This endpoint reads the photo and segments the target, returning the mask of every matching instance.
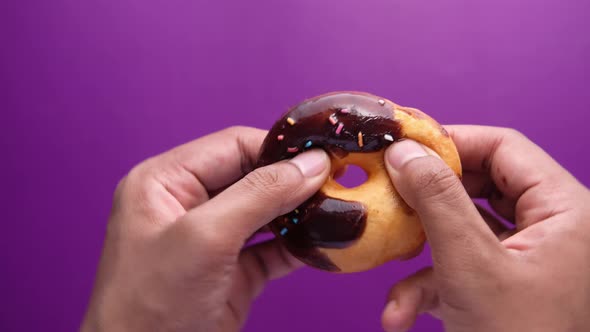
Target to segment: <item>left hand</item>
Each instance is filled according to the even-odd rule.
[[[82,331],[224,331],[237,331],[245,322],[251,303],[262,291],[267,281],[284,276],[302,265],[275,241],[266,242],[244,249],[245,243],[254,233],[276,217],[291,211],[315,193],[325,181],[329,172],[329,160],[325,152],[318,150],[305,152],[290,160],[251,171],[266,132],[250,128],[239,127],[225,130],[199,139],[141,163],[122,180],[116,190],[97,279],[90,305],[82,326]]]

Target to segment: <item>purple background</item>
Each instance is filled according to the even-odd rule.
[[[0,2],[0,127],[2,194],[0,321],[1,331],[77,330],[90,293],[115,183],[134,165],[149,156],[224,127],[238,124],[268,128],[286,108],[305,98],[332,90],[351,89],[368,91],[422,109],[444,123],[472,123],[515,127],[527,134],[588,185],[590,181],[587,120],[590,107],[590,1],[577,0],[410,0],[366,0],[362,1],[274,0],[243,1],[213,0],[114,0],[90,1],[66,0],[38,1],[23,0]],[[395,262],[369,272],[355,275],[335,275],[306,269],[270,285],[253,309],[246,331],[379,331],[381,310],[386,292],[392,283],[430,262],[427,252],[411,262]],[[423,316],[413,331],[440,331],[441,323]]]

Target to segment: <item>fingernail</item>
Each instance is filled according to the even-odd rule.
[[[325,151],[318,149],[308,151],[298,155],[294,158],[290,160],[290,163],[294,164],[302,173],[305,177],[309,178],[314,177],[320,174],[327,168],[328,164],[328,157]]]
[[[390,146],[386,152],[386,159],[389,164],[395,169],[399,169],[408,162],[414,159],[427,156],[428,154],[424,147],[418,143],[412,140],[407,139],[402,141],[395,143]]]
[[[387,303],[385,311],[386,310],[390,310],[394,311],[398,309],[399,307],[399,305],[397,301],[395,300],[392,300]]]
[[[383,327],[386,332],[398,332],[403,330],[399,325],[399,318],[396,312],[399,308],[399,303],[395,300],[391,300],[385,307],[384,314],[389,316],[389,319],[385,322]]]

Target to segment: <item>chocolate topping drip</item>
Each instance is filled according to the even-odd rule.
[[[343,159],[349,152],[363,153],[379,151],[402,137],[400,124],[393,118],[393,104],[370,94],[354,92],[343,92],[323,95],[303,102],[286,113],[271,129],[262,146],[258,167],[294,157],[298,153],[314,148],[322,148],[334,157]],[[271,229],[280,237],[291,252],[308,264],[323,269],[333,271],[340,270],[327,257],[319,252],[316,248],[345,248],[360,238],[365,228],[367,213],[365,207],[360,202],[351,202],[329,197],[319,192],[290,214],[278,218],[270,224]]]
[[[333,248],[344,248],[359,237],[362,233],[366,224],[366,215],[364,206],[360,203],[330,198],[321,193],[317,193],[299,208],[287,215],[277,219],[271,224],[271,228],[283,238],[288,249],[296,256],[301,258],[309,264],[331,271],[336,271],[339,269],[325,257],[315,250],[316,247]]]
[[[349,245],[349,242],[355,240],[363,232],[366,221],[366,215],[364,206],[357,202],[349,202],[337,199],[325,197],[322,201],[320,197],[315,197],[305,209],[308,213],[303,220],[304,224],[302,225],[310,240],[311,244],[319,247],[332,248],[343,248]],[[316,203],[321,202],[321,204]]]

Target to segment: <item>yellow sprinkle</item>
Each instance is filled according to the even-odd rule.
[[[295,120],[293,118],[289,117],[288,116],[287,121],[290,125],[294,125],[295,124]]]
[[[363,147],[364,143],[363,145],[363,136],[362,132],[359,132],[358,135],[358,143],[359,147]]]

